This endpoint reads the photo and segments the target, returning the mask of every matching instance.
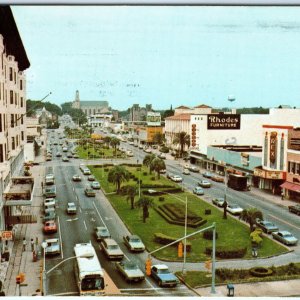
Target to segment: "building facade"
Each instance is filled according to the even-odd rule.
[[[11,176],[18,170],[23,162],[24,151],[23,151],[26,140],[26,126],[25,122],[26,106],[26,80],[25,71],[30,65],[29,61],[17,28],[13,15],[9,6],[0,6],[0,173],[1,177],[0,194],[0,228],[4,228],[3,205],[3,192],[9,184]]]

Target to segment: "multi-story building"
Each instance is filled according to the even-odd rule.
[[[26,82],[25,71],[30,65],[29,61],[20,36],[11,10],[9,6],[0,6],[0,173],[1,177],[0,192],[1,197],[0,208],[0,228],[4,228],[3,211],[3,191],[8,186],[11,177],[17,170],[23,162],[24,153],[23,149],[26,142],[26,126],[24,121],[26,110]]]
[[[113,117],[113,115],[111,114],[94,114],[96,115],[91,115],[87,117],[88,125],[94,128],[99,127],[104,128],[109,127],[109,123],[110,124]]]

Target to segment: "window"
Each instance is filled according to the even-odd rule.
[[[15,105],[17,105],[17,93],[15,93]]]
[[[13,104],[14,102],[14,98],[13,100],[14,94],[12,90],[10,90],[10,104]]]
[[[13,70],[11,66],[9,69],[9,80],[12,81],[13,81]]]
[[[14,114],[11,114],[11,128],[15,127],[14,126]]]
[[[23,82],[24,81],[20,80],[20,90],[23,90]]]
[[[23,97],[21,97],[20,100],[20,106],[23,107]]]
[[[12,137],[12,150],[15,150],[15,137]]]
[[[21,140],[24,141],[24,131],[21,131]]]
[[[21,123],[23,126],[24,120],[24,116],[21,116]]]
[[[0,132],[4,131],[3,130],[2,125],[2,114],[0,114]]]
[[[0,163],[4,162],[4,157],[3,148],[3,144],[0,144]]]

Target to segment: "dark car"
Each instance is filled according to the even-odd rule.
[[[289,212],[294,213],[298,215],[300,215],[300,204],[297,204],[293,206],[288,206]]]
[[[277,226],[273,223],[269,221],[266,220],[256,219],[256,225],[261,228],[264,232],[268,234],[274,232],[278,231],[279,230]]]
[[[169,270],[167,266],[163,264],[158,264],[160,265],[153,265],[151,269],[151,275],[153,278],[158,284],[158,285],[162,287],[163,286],[175,287],[179,282],[178,278],[171,272]]]

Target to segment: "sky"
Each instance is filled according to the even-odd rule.
[[[40,100],[51,91],[47,101],[58,105],[75,99],[75,91],[79,90],[81,100],[106,100],[113,109],[125,110],[136,103],[141,105],[150,104],[157,110],[183,105],[191,107],[204,104],[214,107],[276,107],[282,104],[299,107],[300,99],[300,7],[194,6],[12,6],[14,17],[31,65],[27,72],[27,99]],[[229,102],[227,98],[234,98],[235,102]]]

